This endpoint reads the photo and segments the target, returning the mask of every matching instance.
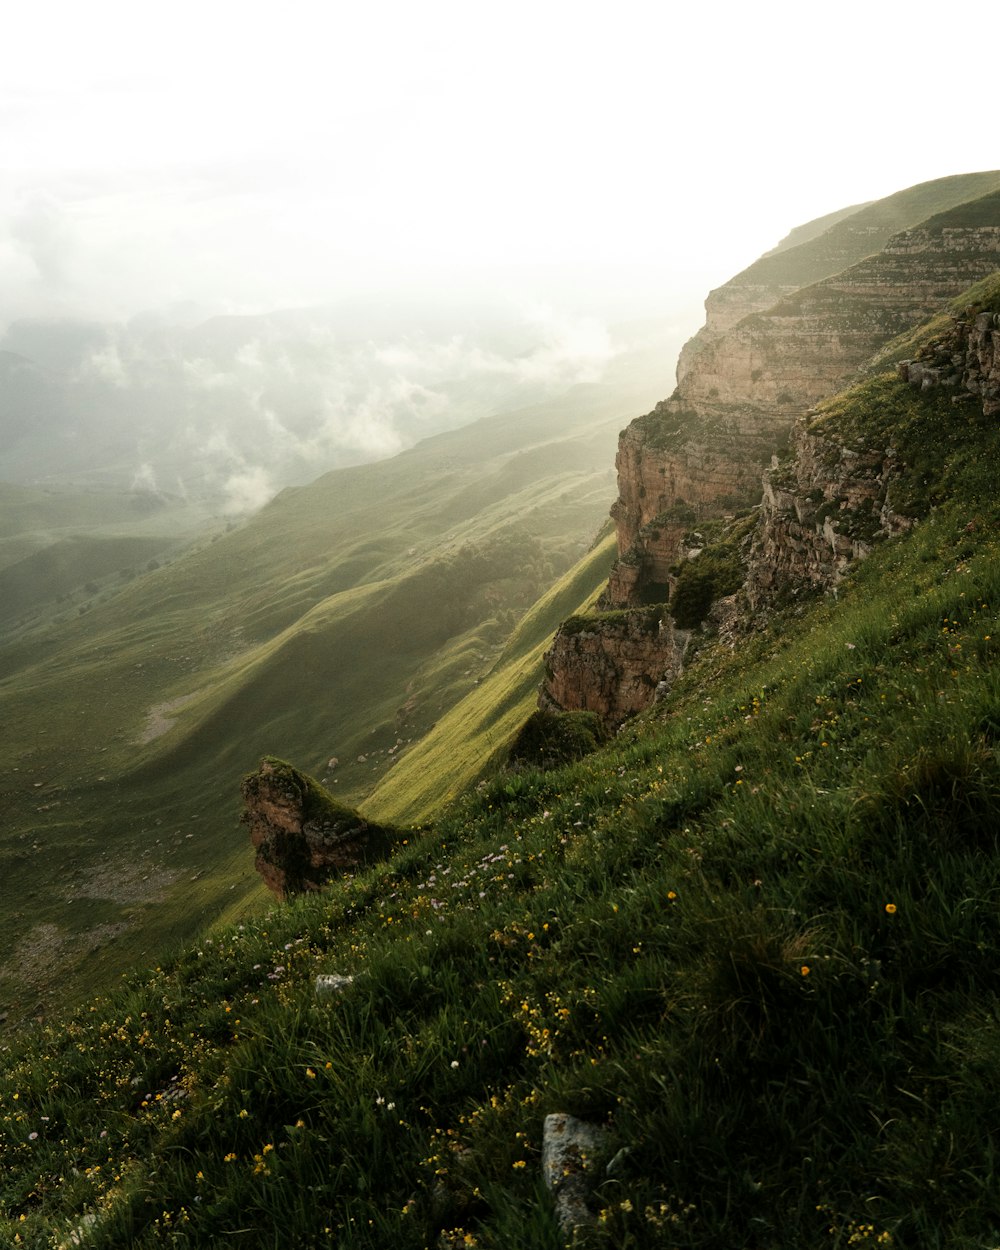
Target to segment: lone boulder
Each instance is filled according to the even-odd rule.
[[[241,790],[246,807],[241,819],[247,824],[256,854],[255,865],[267,885],[280,899],[324,888],[331,878],[369,862],[385,858],[398,838],[394,829],[367,821],[359,812],[340,803],[314,779],[275,757],[264,757],[257,770],[243,778]]]

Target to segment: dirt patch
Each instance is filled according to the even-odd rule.
[[[75,961],[128,930],[130,926],[123,922],[99,925],[81,932],[69,932],[52,923],[37,924],[23,937],[4,964],[0,966],[0,976],[31,987],[36,993],[45,989],[60,975],[61,970],[70,960]]]
[[[155,705],[147,713],[147,718],[145,728],[135,741],[140,745],[146,745],[169,731],[176,722],[176,716],[172,715],[197,698],[200,691]]]
[[[68,889],[66,893],[67,902],[82,898],[128,904],[150,901],[161,901],[170,885],[179,878],[179,872],[141,862],[131,863],[104,864],[88,874],[84,880]]]

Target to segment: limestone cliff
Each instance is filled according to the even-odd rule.
[[[836,275],[886,246],[893,235],[915,227],[930,216],[1000,189],[1000,172],[987,172],[954,176],[915,186],[878,201],[841,210],[796,228],[776,247],[706,297],[706,324],[682,349],[678,363],[678,383],[682,382],[696,355],[747,316],[765,311],[797,290]]]
[[[755,538],[744,538],[740,559],[750,562],[746,588],[717,618],[730,631],[740,605],[752,613],[780,596],[834,586],[852,560],[864,555],[876,539],[907,529],[915,514],[900,486],[908,470],[891,439],[845,439],[836,423],[813,419],[812,409],[853,382],[874,355],[908,334],[957,295],[1000,268],[1000,174],[996,172],[924,185],[840,219],[829,230],[762,260],[709,299],[707,324],[681,362],[677,391],[621,433],[617,458],[619,496],[612,509],[619,553],[600,607],[616,611],[602,625],[596,617],[561,629],[549,654],[541,704],[556,709],[590,709],[614,724],[646,705],[678,672],[689,639],[663,624],[682,564],[690,554],[691,530],[759,504],[761,521]],[[913,385],[981,396],[988,411],[1000,411],[1000,366],[993,313],[979,308],[959,319],[949,338],[931,343],[899,367]],[[796,278],[826,268],[819,278],[791,290]],[[712,588],[712,571],[707,565],[696,589]],[[645,614],[626,611],[661,604]],[[848,254],[853,263],[834,268]]]
[[[881,251],[737,323],[703,347],[692,361],[674,395],[622,433],[618,452],[619,498],[614,507],[620,557],[628,567],[612,575],[607,602],[616,607],[648,602],[647,586],[661,583],[663,567],[670,562],[669,542],[664,547],[661,522],[683,507],[701,517],[713,515],[758,496],[761,472],[786,443],[796,418],[825,397],[843,388],[878,349],[937,310],[942,304],[1000,266],[1000,191],[937,215],[918,227],[895,234]],[[650,541],[649,526],[660,527],[661,539]]]
[[[794,431],[789,462],[764,474],[760,517],[749,558],[744,594],[753,613],[776,601],[806,590],[834,588],[852,562],[866,555],[875,541],[903,532],[934,503],[919,491],[923,456],[934,456],[933,435],[942,438],[951,423],[1000,416],[1000,277],[994,277],[969,294],[974,302],[954,311],[944,332],[935,332],[936,318],[916,357],[898,363],[898,378],[937,401],[924,409],[933,431],[905,430],[906,401],[898,393],[899,384],[886,377],[870,381],[850,394],[850,403],[873,410],[865,429],[847,428],[837,419],[844,402],[836,400],[799,420]]]

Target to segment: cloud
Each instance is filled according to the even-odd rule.
[[[412,334],[399,332],[410,318],[392,311],[349,307],[211,319],[198,325],[171,326],[160,317],[137,318],[127,323],[74,325],[33,323],[7,335],[10,343],[55,362],[66,383],[67,405],[83,446],[115,448],[111,458],[139,465],[133,485],[180,481],[184,493],[217,502],[227,513],[243,512],[266,501],[281,486],[301,483],[329,469],[395,454],[425,436],[500,411],[522,407],[575,382],[597,380],[620,352],[604,324],[593,318],[568,317],[547,307],[503,314],[469,311],[428,317],[422,330],[421,309],[414,310]]]
[[[138,467],[134,473],[130,487],[132,491],[150,492],[156,494],[160,493],[155,472],[151,464],[145,462]]]
[[[72,264],[76,250],[76,239],[62,203],[50,194],[36,193],[26,199],[20,209],[12,218],[9,225],[10,236],[32,263],[39,281],[56,290],[71,283]]]
[[[224,515],[244,515],[259,510],[276,494],[276,488],[267,470],[261,466],[254,466],[230,475],[223,485],[223,499],[221,509]]]

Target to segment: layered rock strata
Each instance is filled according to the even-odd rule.
[[[615,607],[645,602],[647,584],[662,582],[662,568],[670,563],[670,551],[650,546],[644,529],[683,504],[701,520],[758,496],[760,473],[786,440],[797,417],[824,398],[843,388],[880,347],[921,321],[947,301],[1000,266],[1000,193],[986,197],[974,214],[951,213],[893,237],[883,251],[740,322],[699,351],[674,395],[622,433],[618,451],[619,498],[614,507],[620,559],[632,568],[613,573],[607,601]],[[998,225],[981,223],[991,215]]]
[[[793,230],[779,245],[707,296],[705,326],[683,347],[678,364],[679,385],[700,352],[749,315],[761,313],[798,290],[839,273],[885,247],[893,235],[917,226],[932,213],[938,213],[1000,189],[1000,175],[996,170],[956,176],[914,186],[877,202],[840,210]]]
[[[793,438],[794,457],[787,466],[764,474],[761,514],[749,559],[745,593],[751,611],[802,589],[834,589],[852,561],[866,556],[875,541],[901,533],[915,522],[892,508],[891,487],[903,468],[894,449],[850,448],[810,426],[807,420],[798,423]],[[914,359],[900,361],[896,370],[902,380],[922,390],[953,389],[953,403],[978,398],[985,417],[1000,415],[1000,312],[994,311],[1000,301],[1000,281],[988,308],[971,307],[954,318],[950,330],[926,343]]]

